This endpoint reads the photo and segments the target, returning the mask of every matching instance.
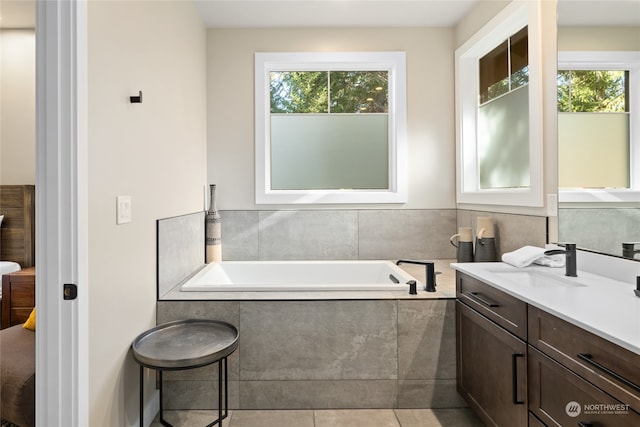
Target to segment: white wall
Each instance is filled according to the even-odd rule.
[[[455,49],[459,48],[488,22],[511,2],[511,0],[480,0],[459,23],[458,22],[454,29]]]
[[[176,1],[149,2],[145,1],[90,1],[88,5],[88,84],[89,256],[89,381],[90,423],[91,427],[138,426],[138,367],[130,355],[130,344],[136,336],[156,324],[156,219],[203,210],[203,188],[206,178],[206,31],[192,2]],[[130,195],[132,199],[132,223],[120,225],[115,224],[115,203],[117,195]],[[137,93],[143,90],[143,104],[131,104],[128,97]]]
[[[558,51],[640,51],[640,27],[619,27],[600,26],[596,27],[558,27]]]
[[[31,29],[0,30],[0,183],[7,185],[35,184],[35,31]]]
[[[406,51],[407,61],[409,183],[409,202],[403,205],[389,205],[395,208],[428,209],[455,208],[455,173],[453,40],[451,28],[394,28],[332,29],[208,29],[208,181],[218,185],[217,207],[222,210],[267,209],[272,207],[254,204],[254,52],[321,51]],[[295,209],[305,209],[296,204]],[[363,206],[347,205],[358,208]]]

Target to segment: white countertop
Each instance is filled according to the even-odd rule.
[[[578,278],[564,277],[565,269],[534,266],[519,268],[500,262],[501,263],[452,263],[451,267],[461,272],[465,273],[523,301],[582,328],[635,353],[640,355],[640,299],[634,295],[635,283],[630,282],[623,282],[583,271],[578,271]],[[500,275],[500,271],[536,271],[557,276],[559,279],[586,286],[564,286],[532,287],[506,278],[507,275]]]

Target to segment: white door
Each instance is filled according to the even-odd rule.
[[[36,332],[36,422],[40,427],[88,427],[88,348],[87,344],[88,300],[87,244],[86,103],[86,2],[82,0],[50,0],[37,2],[36,10],[36,284],[37,325]],[[77,284],[77,299],[63,299],[63,284]]]

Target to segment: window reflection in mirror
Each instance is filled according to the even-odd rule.
[[[559,155],[559,189],[576,188],[630,188],[630,138],[628,70],[558,70],[558,133]]]

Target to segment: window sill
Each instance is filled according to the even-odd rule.
[[[559,190],[559,203],[636,203],[640,202],[640,191],[634,190],[615,190],[601,189],[579,190]]]

